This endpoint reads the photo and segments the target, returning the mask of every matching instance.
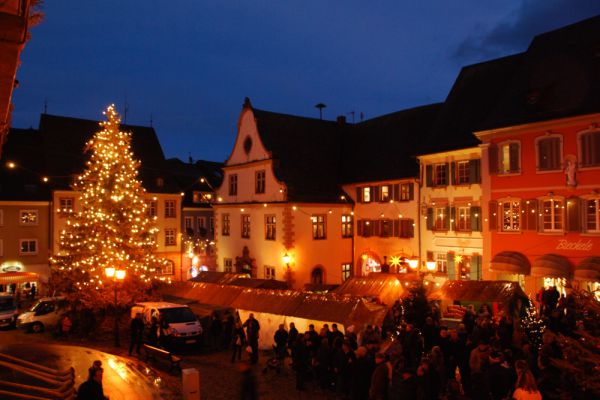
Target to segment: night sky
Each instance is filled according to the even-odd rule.
[[[245,96],[250,97],[255,108],[318,118],[317,102],[325,102],[324,118],[329,119],[345,114],[350,122],[354,110],[357,122],[361,112],[368,118],[424,104],[443,101],[462,66],[526,50],[534,35],[600,14],[600,0],[515,0],[493,1],[469,0],[375,1],[343,0],[265,1],[193,0],[161,1],[115,0],[87,1],[47,0],[44,5],[45,21],[31,30],[31,40],[26,45],[17,76],[21,86],[14,92],[13,126],[21,128],[37,127],[46,98],[48,114],[94,119],[100,119],[102,110],[114,102],[120,112],[128,105],[126,123],[150,126],[151,117],[167,156],[222,161],[228,157],[235,138],[239,113]]]

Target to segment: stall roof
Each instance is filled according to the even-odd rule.
[[[406,289],[410,283],[418,281],[415,274],[398,274],[372,273],[367,276],[350,278],[333,292],[339,295],[349,295],[363,297],[370,297],[377,298],[385,304],[390,305],[404,296]]]
[[[509,301],[513,295],[528,298],[517,282],[503,281],[446,281],[439,290],[431,294],[428,298],[436,300],[452,300],[475,301],[496,302],[503,303]]]
[[[250,288],[273,289],[285,290],[288,289],[288,285],[286,282],[272,279],[261,279],[253,278],[239,277],[227,283],[227,284],[237,286],[245,287]]]
[[[195,282],[203,282],[221,284],[227,284],[237,279],[246,277],[246,274],[229,273],[225,272],[209,271],[200,271],[196,277],[190,279],[190,281]]]

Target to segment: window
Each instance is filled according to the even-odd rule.
[[[469,161],[460,161],[456,163],[456,177],[455,177],[457,186],[458,185],[465,184],[469,184],[470,182],[470,165]]]
[[[469,206],[460,206],[456,208],[456,231],[471,231],[471,211]]]
[[[323,271],[321,268],[317,267],[316,269],[315,267],[311,273],[311,283],[314,284],[323,284]]]
[[[233,174],[229,176],[229,195],[234,196],[238,195],[237,194],[237,186],[238,179],[237,174]]]
[[[437,272],[443,273],[447,273],[447,254],[445,253],[436,253],[435,255],[435,259],[437,267]]]
[[[326,215],[314,215],[311,217],[312,225],[313,239],[326,239]]]
[[[241,215],[241,225],[242,223],[241,230],[241,237],[244,238],[250,238],[250,215]]]
[[[562,166],[562,161],[561,136],[546,136],[536,139],[536,146],[537,166],[538,170],[543,171],[560,170]]]
[[[342,265],[342,282],[344,282],[350,278],[351,278],[352,274],[352,264],[350,263],[345,263],[343,264]]]
[[[38,248],[37,243],[38,245],[38,243],[37,239],[21,239],[19,242],[19,246],[20,250],[19,251],[20,255],[33,255],[37,254]]]
[[[584,132],[580,133],[579,138],[579,142],[580,162],[582,167],[589,167],[600,166],[600,131],[595,131],[591,132]]]
[[[146,212],[147,216],[150,217],[156,217],[157,215],[157,201],[151,200],[153,201],[146,201],[146,207],[147,205]]]
[[[176,201],[174,200],[165,200],[165,218],[175,218],[176,216]]]
[[[448,218],[447,211],[446,207],[435,207],[434,210],[434,224],[433,229],[436,230],[448,230]]]
[[[176,244],[176,231],[177,230],[173,229],[168,228],[170,229],[165,229],[165,246],[175,246]]]
[[[222,236],[229,236],[230,234],[230,215],[228,214],[223,214],[222,217]]]
[[[197,219],[198,227],[204,229],[206,229],[206,218],[204,217],[198,217]]]
[[[371,197],[372,192],[371,187],[366,187],[362,188],[362,201],[365,203],[371,202],[372,200],[372,195]]]
[[[36,210],[20,210],[20,225],[37,225],[38,223],[38,211]]]
[[[600,232],[600,198],[596,198],[585,200],[585,226],[587,232]]]
[[[186,216],[184,219],[184,227],[187,234],[189,234],[193,233],[193,218],[189,216]]]
[[[265,193],[265,170],[259,170],[261,171],[256,171],[255,178],[255,191],[257,194],[261,194]]]
[[[353,216],[349,214],[346,214],[341,216],[341,220],[342,236],[344,238],[352,237],[353,235]]]
[[[380,187],[380,201],[383,202],[388,202],[390,199],[390,186],[388,185],[384,185]]]
[[[558,232],[563,230],[564,224],[564,201],[561,199],[556,199],[552,198],[542,200],[542,207],[541,211],[542,217],[542,227],[543,231],[548,232]]]
[[[511,232],[520,231],[521,227],[521,205],[520,201],[511,200],[509,201],[505,201],[500,204],[501,209],[502,231]]]
[[[276,219],[275,215],[265,215],[265,240],[276,240]]]
[[[174,273],[174,265],[173,261],[169,260],[167,260],[163,273],[165,275],[173,275]]]
[[[447,185],[447,180],[448,176],[447,171],[447,164],[436,164],[434,165],[433,174],[433,185],[436,186],[443,186]]]
[[[498,148],[499,153],[498,154],[499,167],[498,171],[500,174],[515,173],[520,172],[520,142],[506,142],[499,145]]]
[[[471,257],[462,255],[454,255],[454,261],[456,266],[458,277],[458,279],[463,280],[471,280]]]
[[[392,236],[393,223],[392,220],[381,220],[380,223],[380,236],[383,237],[388,237]]]
[[[224,258],[224,272],[229,272],[229,273],[233,272],[233,260],[230,258]]]
[[[59,215],[63,217],[68,215],[69,214],[73,213],[74,209],[74,198],[72,197],[60,197],[59,200],[59,207],[58,211]]]
[[[275,272],[276,272],[275,267],[269,266],[265,266],[265,279],[276,279]]]
[[[407,201],[412,200],[413,195],[412,194],[412,186],[411,182],[406,184],[401,184],[400,187],[400,201]]]

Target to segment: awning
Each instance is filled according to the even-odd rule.
[[[506,281],[465,281],[447,280],[439,290],[427,297],[431,300],[445,300],[452,301],[456,300],[465,301],[496,302],[506,304],[515,296],[524,299],[528,298],[521,288],[518,283]]]
[[[4,285],[13,284],[11,283],[19,284],[17,283],[35,282],[39,280],[39,276],[37,273],[27,272],[8,272],[6,273],[0,273],[0,284]]]
[[[553,254],[546,254],[535,259],[531,269],[531,275],[537,277],[560,278],[569,278],[571,274],[571,265],[568,259],[564,256]]]
[[[531,266],[529,260],[521,253],[509,251],[505,251],[497,254],[493,257],[489,267],[491,271],[514,274],[530,275]]]
[[[593,281],[600,282],[600,257],[596,256],[592,256],[594,257],[589,257],[583,260],[580,264],[575,267],[574,272],[574,279],[579,280]]]

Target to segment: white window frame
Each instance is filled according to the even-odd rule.
[[[387,202],[391,200],[392,199],[391,194],[392,196],[392,189],[391,185],[382,185],[380,188],[379,193],[380,199],[377,199],[382,202]]]
[[[165,241],[164,243],[165,247],[177,246],[177,234],[176,229],[172,228],[167,228],[164,230],[165,234]],[[171,239],[173,240],[171,242],[170,238]]]
[[[170,260],[167,260],[166,266],[164,270],[163,271],[163,275],[173,275],[174,273],[174,262]]]
[[[37,255],[39,250],[39,246],[38,239],[20,239],[19,242],[19,254],[27,256],[28,255]],[[23,251],[23,244],[26,242],[35,244],[35,249],[34,251],[30,251],[28,245],[28,249],[27,251]]]
[[[588,196],[582,197],[583,203],[584,201],[583,208],[583,222],[584,220],[583,227],[583,231],[587,233],[593,233],[595,234],[600,233],[600,197],[596,196]],[[595,218],[595,229],[588,229],[588,201],[596,201],[595,212],[594,214]]]
[[[577,133],[577,137],[578,159],[578,167],[581,169],[587,169],[600,168],[600,164],[594,165],[584,165],[584,150],[582,147],[582,141],[581,136],[588,134],[600,134],[600,129],[596,128],[591,128],[593,129],[588,129],[581,131]],[[600,156],[595,157],[600,159]],[[588,150],[591,152],[593,149]],[[597,150],[600,151],[600,149]]]
[[[349,214],[344,214],[341,216],[341,220],[342,238],[349,238],[353,236],[353,225],[354,221],[353,215]]]
[[[447,186],[449,183],[449,176],[448,165],[445,163],[437,163],[433,164],[432,173],[432,182],[434,187]],[[443,176],[444,178],[442,183],[441,177]],[[438,170],[440,172],[438,175]],[[442,172],[443,170],[443,174],[442,176]]]
[[[251,218],[250,214],[242,214],[241,217],[241,238],[245,239],[249,239],[251,236]]]
[[[526,217],[523,213],[521,202],[521,199],[509,198],[499,199],[498,204],[499,209],[498,212],[499,217],[500,231],[505,232],[520,232],[522,228],[523,220]],[[511,212],[514,216],[515,203],[517,204],[518,210],[516,213],[519,221],[515,222],[513,217],[510,218],[510,227],[505,228],[504,219],[505,212]],[[505,211],[505,204],[509,204],[509,209]]]
[[[236,174],[230,174],[228,179],[229,189],[228,194],[231,196],[237,196],[238,192],[238,175]]]
[[[264,194],[266,190],[266,170],[257,170],[255,173],[255,193],[258,194]]]
[[[19,225],[24,226],[37,226],[39,223],[39,210],[33,209],[21,209],[23,210],[19,210]],[[25,213],[30,213],[34,215],[35,215],[35,220],[32,222],[23,222],[23,217]]]
[[[265,226],[265,240],[269,241],[273,241],[276,240],[276,215],[274,214],[267,214],[264,216]]]
[[[164,203],[165,205],[165,215],[164,213],[165,218],[176,218],[177,216],[176,207],[177,209],[177,202],[176,200],[166,199]]]
[[[372,197],[373,193],[372,188],[369,186],[367,186],[362,188],[362,202],[365,203],[369,203],[373,201]]]
[[[342,263],[341,268],[341,272],[342,282],[344,282],[352,277],[352,263]]]
[[[513,175],[520,174],[522,170],[522,145],[520,140],[507,140],[497,144],[498,155],[497,159],[498,163],[498,175]],[[518,154],[518,170],[514,171],[510,171],[510,145],[515,143],[519,145]],[[504,169],[504,154],[503,147],[509,147],[508,162],[508,170]]]
[[[449,219],[450,217],[446,212],[446,206],[433,206],[433,231],[446,231],[450,229]],[[438,227],[438,220],[442,222],[442,227]]]
[[[272,266],[268,266],[266,265],[264,266],[265,270],[265,279],[271,279],[275,280],[276,278],[276,268]]]
[[[231,258],[224,258],[223,261],[224,272],[233,272],[233,259]]]
[[[547,134],[549,135],[540,136],[535,138],[536,167],[536,171],[539,173],[556,172],[560,172],[564,169],[563,144],[563,134]],[[558,137],[559,141],[559,165],[554,169],[541,169],[540,165],[541,157],[539,150],[539,143],[544,140],[553,139]]]
[[[185,216],[184,219],[184,227],[187,234],[187,230],[189,229],[193,231],[194,229],[193,221],[193,217],[191,216]]]
[[[147,200],[146,203],[146,213],[148,217],[155,217],[158,215],[157,210],[158,203],[157,200]]]
[[[411,183],[401,183],[399,187],[399,188],[400,194],[399,192],[400,201],[410,201],[410,189]]]
[[[434,260],[436,263],[436,271],[440,273],[447,273],[447,253],[438,252],[434,252]]]
[[[312,228],[312,236],[313,240],[325,240],[327,237],[327,214],[315,214],[311,216]]]
[[[222,222],[222,226],[221,233],[222,236],[230,236],[231,228],[231,218],[229,213],[224,213],[221,218]]]
[[[545,197],[539,198],[540,203],[539,208],[540,208],[539,217],[540,219],[539,224],[541,232],[556,233],[560,233],[565,231],[565,226],[566,212],[565,205],[566,203],[564,197],[556,196],[551,197]],[[550,210],[551,227],[547,229],[545,225],[546,210],[545,201],[550,201],[551,203],[549,210]],[[557,222],[555,218],[558,209],[560,213],[560,221],[561,227],[556,229]],[[561,202],[561,206],[556,207],[555,202]]]
[[[461,232],[471,232],[471,211],[470,206],[466,205],[456,205],[455,210],[456,208],[455,214],[456,212],[455,219],[455,230]],[[461,218],[461,210],[465,211],[462,215],[463,218]]]
[[[455,165],[455,185],[466,185],[470,184],[470,160],[459,160],[461,161],[456,161]],[[461,177],[461,166],[463,174]]]

